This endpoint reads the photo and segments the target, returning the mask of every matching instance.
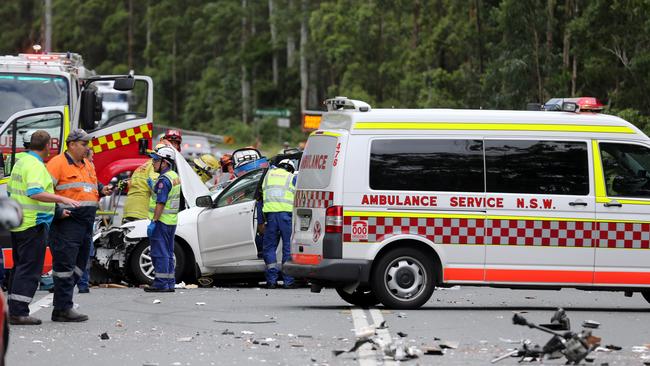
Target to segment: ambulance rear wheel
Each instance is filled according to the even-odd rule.
[[[415,309],[420,307],[428,301],[434,290],[435,279],[433,260],[420,251],[414,248],[397,248],[389,251],[376,260],[370,280],[372,290],[382,304],[388,308],[401,309]]]
[[[641,292],[643,297],[650,303],[650,290],[646,290]]]
[[[375,295],[370,289],[357,288],[353,293],[349,293],[343,290],[343,288],[336,288],[338,295],[345,301],[353,305],[361,307],[369,307],[377,305],[380,302]]]

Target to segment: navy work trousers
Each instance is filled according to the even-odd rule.
[[[278,235],[282,237],[282,264],[290,259],[290,246],[292,226],[292,214],[289,212],[272,212],[265,214],[267,223],[264,231],[263,248],[263,257],[266,264],[266,269],[265,276],[268,284],[276,284],[279,275],[281,271],[281,265],[278,265],[276,255],[277,247],[279,242]],[[282,273],[284,284],[286,286],[293,284],[294,279],[286,274]]]
[[[158,221],[155,226],[152,237],[149,238],[151,251],[151,258],[154,266],[155,274],[155,278],[152,286],[159,289],[174,289],[175,285],[174,239],[176,225],[167,225]]]
[[[40,277],[42,273],[48,237],[48,228],[46,224],[40,224],[20,232],[12,232],[11,235],[13,248],[12,251],[14,266],[13,273],[9,287],[8,303],[10,315],[17,316],[28,316],[30,312],[29,307],[38,286]]]
[[[90,244],[92,240],[94,222],[96,209],[89,207],[80,207],[72,210],[72,216],[54,221],[51,233],[51,248],[53,259],[54,297],[53,301],[54,309],[59,310],[66,310],[73,307],[73,294],[74,288],[87,266],[90,250]]]

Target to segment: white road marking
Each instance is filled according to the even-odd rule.
[[[40,305],[48,305],[48,306],[52,304],[53,296],[54,294],[50,293],[40,299],[36,302],[29,305],[30,315],[32,315],[43,308],[44,307]]]
[[[374,322],[375,327],[377,327],[376,332],[377,336],[381,339],[383,344],[390,345],[393,341],[389,331],[387,327],[379,328],[384,321],[383,315],[382,317],[381,311],[375,308],[370,308],[369,311],[372,318]],[[384,365],[397,365],[398,363],[397,361],[389,360],[384,360]]]
[[[377,364],[376,352],[372,348],[372,343],[366,343],[360,347],[357,351],[357,356],[360,366],[373,366]],[[351,308],[351,312],[355,330],[355,335],[361,333],[368,328],[368,324],[364,310],[360,308]]]

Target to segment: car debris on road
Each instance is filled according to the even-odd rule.
[[[530,340],[523,340],[519,348],[508,352],[491,360],[491,363],[495,363],[510,357],[520,357],[519,362],[526,362],[541,361],[545,358],[550,359],[566,358],[566,364],[578,364],[583,361],[593,362],[593,358],[588,357],[591,352],[609,352],[622,349],[621,347],[610,345],[603,347],[600,346],[601,338],[593,335],[590,329],[595,329],[599,327],[600,323],[596,321],[590,320],[583,322],[583,329],[579,334],[570,330],[570,321],[564,310],[560,308],[556,311],[551,320],[550,324],[537,325],[529,321],[520,313],[515,313],[512,319],[514,325],[520,325],[539,330],[552,335],[552,337],[543,347],[536,344],[534,346]]]

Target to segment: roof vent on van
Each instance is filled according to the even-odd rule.
[[[325,100],[324,104],[326,105],[328,111],[340,111],[349,109],[361,112],[367,112],[371,110],[370,105],[362,101],[350,99],[346,97],[342,96],[337,96],[337,97],[330,99]]]

